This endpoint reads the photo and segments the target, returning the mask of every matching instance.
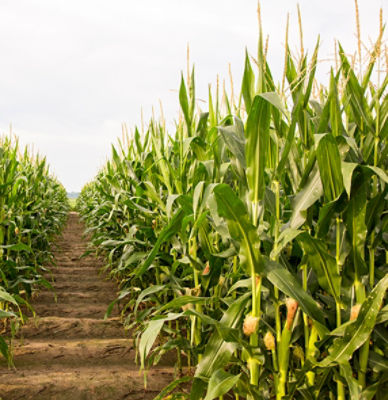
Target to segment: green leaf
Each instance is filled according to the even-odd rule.
[[[366,168],[374,172],[381,180],[387,184],[388,184],[388,176],[384,170],[376,166],[373,166],[370,165],[366,166],[362,166],[362,168]]]
[[[317,148],[316,155],[323,187],[324,195],[326,202],[330,202],[336,200],[341,194],[344,188],[341,166],[341,158],[335,138],[331,134],[327,133],[320,140]]]
[[[0,311],[0,318],[15,318],[18,316],[15,313],[7,311],[1,310]]]
[[[249,59],[249,55],[246,49],[245,56],[245,67],[242,81],[242,85],[241,92],[244,100],[246,112],[248,113],[251,107],[252,103],[255,93],[255,77]]]
[[[205,382],[201,379],[194,377],[193,383],[191,389],[190,396],[190,400],[203,400],[203,397],[205,394],[207,383]]]
[[[176,379],[169,384],[161,390],[159,394],[155,397],[154,396],[153,400],[162,400],[168,398],[167,395],[173,391],[180,385],[184,383],[186,383],[194,379],[190,376],[184,376],[184,377],[177,379]]]
[[[362,304],[359,314],[356,321],[348,326],[343,337],[338,338],[334,340],[333,344],[329,349],[329,354],[325,359],[318,363],[319,366],[324,368],[337,363],[342,364],[348,361],[356,350],[362,346],[369,337],[374,328],[377,316],[388,287],[388,274],[386,274],[384,278],[379,281],[375,287]]]
[[[325,319],[322,311],[314,299],[305,291],[300,283],[292,273],[278,263],[264,258],[265,274],[266,277],[271,283],[288,296],[296,300],[301,308],[310,318],[319,323],[317,326],[321,336],[328,333],[328,331],[325,327]]]
[[[311,206],[321,197],[323,193],[323,189],[320,177],[319,171],[314,169],[305,185],[296,195],[292,202],[292,213],[290,221],[290,228],[298,229],[305,221],[306,219],[306,213],[307,209]]]
[[[364,259],[364,251],[367,232],[367,228],[365,220],[366,211],[367,193],[366,193],[368,182],[368,176],[361,171],[353,180],[353,185],[351,195],[345,216],[345,222],[348,236],[350,237],[351,248],[350,261],[353,266],[353,270],[359,279],[366,270],[366,267]]]
[[[260,241],[256,229],[251,223],[246,209],[244,204],[236,195],[229,185],[223,184],[219,184],[213,188],[217,203],[218,214],[227,220],[229,231],[232,238],[240,242],[240,254],[241,264],[246,267],[247,272],[251,274],[254,272],[260,274],[262,270],[260,259]]]
[[[341,163],[341,167],[345,189],[348,195],[348,197],[350,197],[351,191],[351,185],[353,173],[354,169],[359,165],[356,163],[346,162],[342,161]]]
[[[248,182],[250,199],[253,203],[257,203],[263,198],[265,187],[265,176],[264,172],[266,167],[266,160],[269,147],[269,130],[271,115],[271,104],[261,96],[255,96],[248,117],[246,125],[246,144],[245,148],[247,169],[246,173]]]
[[[194,220],[197,220],[199,211],[201,210],[202,197],[203,197],[205,187],[205,183],[204,181],[200,181],[195,187],[193,195],[193,206]]]
[[[353,116],[357,124],[360,129],[365,129],[364,126],[368,128],[369,131],[374,131],[373,120],[369,106],[367,101],[364,95],[364,91],[359,83],[355,74],[351,67],[349,62],[341,45],[339,45],[340,51],[341,65],[345,76],[347,97],[349,99],[351,107],[353,112]]]
[[[156,256],[158,252],[161,245],[179,231],[181,227],[184,215],[184,211],[180,208],[174,215],[168,225],[164,227],[164,229],[160,232],[157,240],[152,250],[147,258],[142,265],[137,268],[135,275],[138,277],[144,274],[147,270]]]
[[[165,287],[165,285],[153,285],[143,290],[139,295],[136,300],[135,309],[134,308],[134,313],[136,313],[137,309],[142,301],[148,297],[150,295],[158,292],[164,289]]]
[[[270,255],[271,259],[275,259],[287,245],[289,243],[294,239],[300,234],[304,231],[302,231],[297,229],[289,228],[284,229],[279,236],[276,244],[276,248],[274,247]]]
[[[325,238],[329,230],[332,225],[334,215],[338,209],[342,210],[340,205],[345,202],[345,198],[342,202],[340,198],[338,201],[327,203],[323,205],[319,208],[319,213],[316,230],[316,237],[321,238],[321,239]]]
[[[293,109],[292,114],[290,127],[289,127],[286,139],[280,160],[276,169],[277,176],[281,176],[284,172],[284,168],[288,160],[288,156],[294,143],[294,139],[298,117],[301,107],[302,98],[300,96],[300,99]]]
[[[236,343],[225,342],[221,337],[218,331],[214,331],[207,343],[202,359],[198,365],[194,376],[205,380],[210,379],[213,374],[216,370],[224,367],[229,361],[236,348]],[[246,304],[250,298],[250,293],[246,293],[231,304],[231,305],[220,320],[220,324],[222,324],[229,328],[235,328],[239,325],[245,310]]]
[[[141,368],[144,369],[145,367],[145,361],[153,345],[163,326],[164,322],[169,321],[175,320],[182,316],[182,314],[170,313],[166,317],[149,321],[147,327],[143,333],[140,340],[139,347],[139,351],[141,362]]]
[[[10,354],[8,346],[6,342],[3,338],[4,337],[0,336],[0,352],[7,361],[9,364],[11,361],[11,354]]]
[[[146,188],[146,192],[147,196],[151,199],[156,203],[157,203],[162,210],[165,211],[165,205],[160,198],[160,196],[156,191],[154,186],[151,182],[147,181],[143,181],[142,183]]]
[[[384,372],[388,371],[388,361],[386,358],[379,354],[373,351],[370,351],[369,356],[369,363],[374,372]]]
[[[185,295],[183,295],[175,298],[158,309],[158,313],[160,313],[166,310],[170,309],[179,308],[187,304],[203,304],[210,299],[206,297],[200,297]]]
[[[298,236],[298,238],[308,259],[308,265],[312,267],[317,276],[320,286],[330,293],[335,299],[337,303],[340,303],[340,294],[341,278],[338,272],[335,258],[329,254],[326,243],[321,240],[312,237],[306,232]]]
[[[270,103],[275,107],[287,117],[287,112],[279,94],[275,92],[266,92],[264,93],[260,93],[259,96],[264,98],[264,99]]]
[[[362,387],[361,386],[353,376],[353,372],[351,366],[348,361],[340,364],[340,367],[341,375],[344,376],[347,382],[350,396],[351,399],[358,400],[360,399]]]
[[[338,136],[342,135],[343,129],[341,110],[340,102],[338,94],[338,82],[340,74],[340,71],[338,71],[337,75],[334,77],[333,69],[331,69],[331,73],[329,95],[328,99],[329,105],[329,111],[331,128],[333,136]]]
[[[117,304],[118,300],[117,298],[111,302],[108,306],[104,316],[104,320],[107,320],[111,314],[115,305]]]
[[[378,389],[381,388],[380,390],[385,392],[383,396],[384,396],[386,392],[384,388],[384,379],[380,380],[374,384],[367,387],[362,393],[362,400],[372,400],[377,398],[375,397]],[[385,397],[381,397],[382,400]],[[386,377],[385,380],[386,382]]]
[[[236,375],[232,375],[226,372],[222,369],[218,369],[212,374],[208,385],[208,389],[204,400],[212,400],[218,397],[222,396],[230,391],[237,383],[240,378],[241,374]]]
[[[3,288],[0,287],[0,300],[11,303],[17,306],[18,304],[14,297],[3,289]]]
[[[183,76],[183,74],[181,74],[181,82],[179,92],[179,99],[181,107],[187,126],[190,127],[191,124],[189,107],[189,103],[185,82]]]
[[[29,246],[23,243],[16,243],[18,244],[2,245],[1,244],[0,248],[6,249],[18,252],[24,251],[30,253],[32,252],[32,248]]]
[[[235,125],[223,126],[217,127],[226,145],[229,150],[238,160],[243,168],[247,167],[246,166],[245,151],[245,146],[244,127],[240,119],[235,118]]]
[[[345,189],[349,198],[351,191],[351,184],[354,170],[360,165],[356,163],[341,161],[341,167],[344,183]],[[366,165],[362,165],[361,168],[366,171],[371,171],[377,175],[382,181],[388,184],[388,176],[380,167]]]
[[[388,304],[382,308],[379,313],[376,320],[376,324],[379,324],[388,321]]]
[[[182,196],[177,194],[171,194],[173,195],[168,195],[166,205],[166,213],[168,218],[171,218],[172,214],[172,209],[174,202],[180,198]]]
[[[310,71],[307,85],[305,93],[303,97],[304,97],[303,109],[307,109],[306,108],[308,104],[315,79],[316,68],[318,63],[318,54],[320,43],[320,36],[318,36],[317,41],[312,58],[311,59],[310,65],[311,67]]]
[[[143,333],[140,340],[139,349],[140,356],[141,362],[141,368],[144,369],[145,367],[145,362],[146,358],[150,351],[156,339],[160,332],[165,321],[166,320],[162,319],[158,320],[150,320],[146,329]]]

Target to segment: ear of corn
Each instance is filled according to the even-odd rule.
[[[126,301],[126,321],[139,336],[139,351],[142,368],[152,365],[168,349],[177,349],[177,369],[196,368],[190,398],[209,400],[229,393],[246,398],[382,398],[387,366],[386,328],[387,324],[387,306],[384,298],[388,285],[387,264],[388,106],[386,91],[388,77],[376,86],[370,73],[381,55],[379,40],[372,52],[365,74],[356,73],[340,44],[338,72],[331,71],[329,85],[313,95],[319,42],[310,60],[304,52],[298,61],[292,56],[287,44],[284,76],[289,85],[285,93],[276,90],[260,39],[256,73],[247,54],[239,99],[220,97],[219,90],[209,90],[208,110],[204,112],[195,107],[194,71],[186,82],[182,76],[179,94],[181,115],[172,134],[167,131],[163,120],[152,119],[147,127],[113,148],[112,157],[93,181],[84,187],[78,205],[97,249],[107,257],[106,269],[122,283],[120,299]],[[153,347],[158,336],[161,344]]]

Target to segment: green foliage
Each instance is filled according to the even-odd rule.
[[[260,36],[256,75],[247,54],[239,102],[209,90],[208,111],[195,110],[194,73],[186,83],[182,76],[179,95],[182,112],[173,135],[166,131],[164,123],[152,119],[145,133],[135,129],[135,136],[113,148],[112,159],[83,190],[77,204],[98,251],[106,256],[106,268],[121,284],[120,300],[127,302],[122,315],[138,336],[142,369],[156,363],[165,351],[177,349],[177,369],[196,367],[190,398],[208,400],[230,394],[251,399],[381,398],[386,377],[386,318],[388,196],[386,171],[388,162],[387,132],[388,110],[385,90],[386,80],[378,87],[371,82],[371,71],[376,58],[372,55],[366,74],[356,73],[340,48],[341,65],[331,74],[329,87],[313,95],[318,44],[311,59],[293,59],[287,46],[286,77],[289,83],[290,96],[276,90],[264,53]]]
[[[54,235],[58,234],[67,214],[69,207],[65,190],[49,173],[48,167],[45,159],[31,156],[27,150],[20,155],[17,141],[6,138],[0,138],[0,317],[7,331],[13,331],[15,326],[24,321],[21,305],[31,308],[29,300],[33,292],[40,286],[51,287],[50,283],[43,277],[43,266],[52,261],[51,246]],[[12,361],[6,339],[0,336],[0,353],[11,363]],[[10,321],[11,329],[7,326]]]

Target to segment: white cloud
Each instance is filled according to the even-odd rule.
[[[84,183],[92,178],[110,152],[109,144],[121,135],[121,123],[126,122],[129,127],[140,123],[140,107],[144,107],[146,119],[151,113],[152,104],[158,110],[158,101],[162,100],[165,114],[170,121],[176,117],[178,109],[178,95],[172,89],[178,89],[180,72],[186,68],[186,43],[190,42],[191,60],[196,64],[198,96],[206,99],[207,83],[214,83],[218,73],[226,78],[230,61],[237,86],[241,76],[245,45],[253,55],[256,49],[257,31],[256,0],[141,0],[34,0],[1,0],[0,5],[0,94],[0,128],[5,132],[10,122],[23,143],[33,143],[47,158],[56,174],[69,190],[79,190]],[[327,57],[332,51],[334,37],[340,38],[346,49],[355,50],[354,0],[299,0],[303,17],[305,44],[311,51],[320,32],[323,40],[321,56]],[[284,0],[262,0],[263,30],[270,35],[270,63],[276,75],[280,75],[282,67],[285,23],[287,11],[291,12],[291,28],[292,48],[297,49],[296,1]],[[359,0],[363,38],[376,37],[378,26],[378,10],[381,5],[387,11],[386,2],[379,0]],[[325,78],[325,69],[322,65],[321,77]]]

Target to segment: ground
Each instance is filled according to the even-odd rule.
[[[83,235],[84,228],[77,214],[72,211],[62,236],[57,242],[55,257],[57,266],[51,267],[51,273],[48,277],[52,280],[55,291],[42,291],[31,301],[39,318],[30,318],[14,342],[14,353],[15,369],[9,369],[4,362],[0,363],[0,400],[32,399],[37,400],[74,400],[83,399],[104,400],[129,399],[134,400],[153,399],[161,389],[173,379],[173,369],[168,358],[148,373],[148,384],[145,390],[143,376],[139,371],[139,366],[135,364],[135,352],[130,332],[125,331],[118,316],[118,310],[114,310],[111,318],[103,320],[108,304],[115,299],[117,289],[116,284],[98,273],[103,263],[92,254],[81,258],[87,248],[87,242]]]

